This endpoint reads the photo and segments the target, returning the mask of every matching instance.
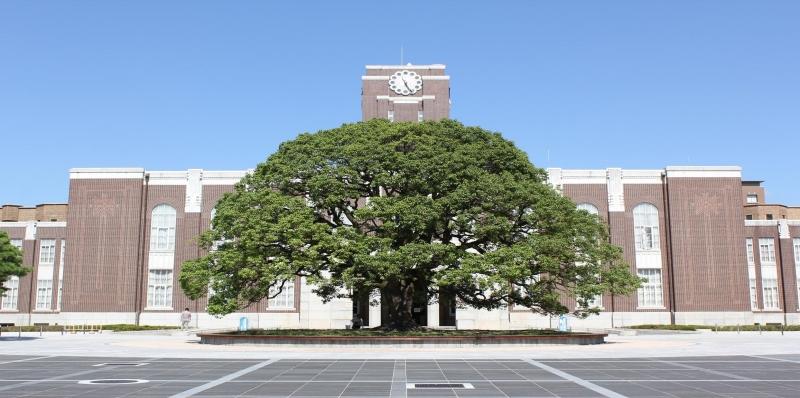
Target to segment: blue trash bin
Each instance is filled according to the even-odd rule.
[[[247,331],[248,329],[248,318],[246,317],[240,317],[239,322],[239,331]]]
[[[559,318],[558,329],[561,332],[565,332],[569,330],[568,321],[568,320],[567,316],[563,315],[562,314]]]

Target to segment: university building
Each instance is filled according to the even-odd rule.
[[[140,168],[70,169],[68,204],[45,204],[30,208],[13,205],[0,206],[0,230],[9,233],[12,243],[23,250],[24,264],[34,270],[26,276],[4,282],[8,289],[0,303],[0,324],[28,325],[35,324],[134,323],[165,325],[177,324],[183,307],[192,309],[197,327],[234,327],[240,317],[248,317],[252,327],[313,328],[344,328],[356,316],[372,327],[381,323],[381,308],[364,297],[322,302],[301,277],[275,298],[257,303],[238,313],[219,318],[205,314],[206,299],[190,300],[180,289],[177,279],[182,262],[202,255],[195,238],[210,226],[216,201],[249,171],[186,170],[182,171],[151,171]],[[589,170],[548,169],[550,184],[585,210],[597,214],[608,226],[612,242],[622,247],[632,271],[647,280],[637,293],[612,300],[616,326],[649,323],[723,324],[800,323],[800,209],[767,203],[761,181],[742,181],[740,167],[677,167],[645,170],[609,169]],[[448,119],[450,108],[450,79],[443,65],[367,66],[362,81],[362,119],[385,118],[396,122]],[[448,298],[434,303],[419,303],[415,310],[419,322],[431,327],[499,329],[551,326],[551,319],[516,307],[487,311],[460,306]],[[571,319],[571,327],[607,327],[611,325],[612,299],[607,295],[594,300],[602,313],[587,319]],[[565,304],[576,305],[565,296]]]

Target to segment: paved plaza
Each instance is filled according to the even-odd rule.
[[[800,389],[800,355],[789,356],[761,357],[746,356],[564,360],[505,359],[469,360],[393,360],[321,359],[243,360],[135,358],[0,356],[0,397],[358,397],[797,397]]]
[[[409,397],[799,397],[800,390],[800,333],[684,334],[645,336],[610,336],[608,344],[597,346],[544,346],[505,348],[466,347],[434,349],[417,347],[347,348],[240,346],[210,346],[197,344],[196,337],[178,334],[167,336],[108,334],[96,335],[65,335],[44,333],[40,338],[37,334],[23,334],[21,339],[9,334],[0,337],[0,397]]]

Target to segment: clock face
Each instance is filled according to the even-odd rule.
[[[402,95],[410,95],[414,94],[422,88],[422,77],[415,72],[406,70],[402,70],[394,73],[389,80],[389,88],[396,93]]]

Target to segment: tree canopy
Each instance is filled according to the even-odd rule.
[[[533,166],[524,153],[499,134],[449,120],[417,123],[391,123],[385,120],[370,120],[301,136],[284,144],[219,200],[211,229],[199,239],[209,254],[184,264],[180,277],[181,287],[195,300],[211,291],[208,312],[215,314],[229,313],[270,296],[275,296],[298,276],[304,276],[325,301],[355,292],[379,291],[390,316],[389,328],[413,328],[412,301],[415,296],[431,300],[444,291],[456,296],[461,304],[486,310],[512,305],[548,315],[570,313],[583,317],[596,311],[588,303],[607,288],[601,281],[606,272],[629,268],[621,261],[621,249],[608,243],[605,225],[595,216],[576,208],[575,204],[547,184],[545,171]],[[629,277],[616,284],[633,291],[640,281],[628,272]],[[578,303],[577,309],[566,306],[564,296],[572,296]]]
[[[20,250],[13,245],[12,245],[6,232],[0,230],[0,293],[4,293],[6,289],[3,284],[9,277],[14,276],[22,277],[28,273],[30,269],[22,266],[22,255]]]

